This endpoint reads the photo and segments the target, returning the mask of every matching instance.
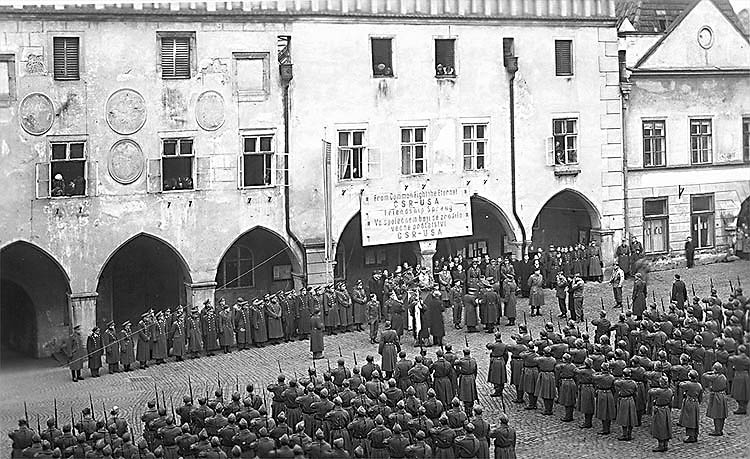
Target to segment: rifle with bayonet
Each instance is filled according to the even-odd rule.
[[[54,398],[54,414],[55,428],[58,428],[58,412],[56,398]]]

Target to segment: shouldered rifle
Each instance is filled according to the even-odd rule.
[[[175,418],[175,411],[173,403],[172,395],[170,393],[170,403],[171,411],[173,419]]]
[[[338,347],[339,351],[339,355],[342,359],[343,358],[341,346],[339,345]]]
[[[75,433],[76,431],[76,427],[73,409],[73,407],[71,404],[70,409],[71,425],[72,433]]]
[[[41,434],[41,428],[39,415],[37,412],[36,416],[37,426],[37,434]]]
[[[54,398],[54,414],[55,428],[58,428],[58,414],[56,398]]]
[[[237,374],[236,373],[235,380],[235,391],[238,392],[239,390],[239,379]]]
[[[163,389],[161,390],[162,396],[162,406],[166,412],[167,407],[166,404],[166,400],[165,395]]]
[[[282,370],[279,359],[277,359],[277,363],[280,375],[281,374],[283,373]]]
[[[108,429],[109,423],[108,421],[107,410],[104,402],[102,402],[102,405],[105,422],[105,425]]]
[[[327,365],[328,371],[330,374],[331,368],[330,363],[330,359],[327,358],[326,361],[327,359]]]
[[[217,377],[218,389],[221,393],[222,389],[221,381],[220,377],[220,374],[217,370]]]
[[[709,277],[710,284],[710,288],[713,289],[714,287],[713,281],[712,278],[713,277]]]
[[[193,391],[191,382],[190,375],[188,375],[188,379],[189,393],[191,400],[193,400]]]
[[[467,335],[465,334],[464,336],[465,340],[465,344],[467,349],[469,348],[469,345]]]
[[[157,411],[159,410],[160,406],[159,399],[159,395],[156,383],[154,383],[154,389],[156,400],[156,405]]]
[[[527,316],[526,315],[525,311],[523,312],[524,322],[525,326],[528,328]]]
[[[604,304],[603,299],[604,298],[600,297],[601,309],[604,310],[605,308]],[[550,309],[550,313],[551,315],[551,311]]]
[[[94,406],[91,394],[89,391],[89,399],[90,401],[91,415],[93,419],[95,413]],[[158,392],[157,394],[157,405],[158,403]]]
[[[652,291],[652,299],[655,304],[656,302],[655,293],[653,289]]]
[[[741,282],[740,277],[738,274],[737,277],[738,286],[741,287]]]
[[[358,365],[356,356],[356,352],[353,352],[354,364],[356,366]]]
[[[663,302],[663,297],[660,298],[660,299],[662,311],[665,312],[664,301]]]
[[[734,290],[733,285],[731,279],[729,281],[730,290],[733,294],[734,292]]]
[[[630,304],[629,298],[630,297],[626,296],[626,300],[627,308],[630,310],[631,309]]]
[[[695,295],[695,291],[694,284],[691,283],[692,294],[694,298],[696,294]]]
[[[24,411],[25,419],[28,426],[28,417],[27,404],[25,400],[24,403]],[[71,409],[72,411],[72,406]]]

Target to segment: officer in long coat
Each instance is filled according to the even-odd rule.
[[[518,286],[515,279],[506,279],[503,284],[503,291],[504,315],[508,320],[508,326],[512,326],[515,325],[516,314],[516,306],[517,302],[516,293]]]
[[[476,383],[477,367],[476,360],[470,356],[470,351],[468,348],[463,350],[463,357],[455,362],[454,367],[457,374],[458,383],[457,398],[464,403],[464,410],[468,416],[472,416],[474,402],[478,399]]]
[[[172,342],[172,346],[171,355],[175,357],[177,361],[182,361],[185,355],[186,351],[185,338],[186,340],[186,330],[184,317],[181,309],[177,314],[171,326],[170,334]]]
[[[120,341],[119,347],[120,353],[120,362],[123,367],[123,371],[131,371],[130,367],[135,361],[135,352],[133,332],[131,330],[131,325],[130,321],[127,321],[122,324],[123,327],[118,336]]]
[[[488,374],[488,382],[493,384],[495,390],[492,397],[501,397],[503,392],[504,386],[507,381],[507,370],[506,365],[508,358],[508,348],[506,344],[502,342],[502,334],[498,331],[495,335],[495,343],[487,343],[486,347],[490,352],[490,358]]]
[[[214,352],[219,349],[218,336],[218,319],[209,299],[204,302],[204,308],[201,315],[201,328],[203,335],[203,343],[208,356],[212,356]]]
[[[298,305],[295,292],[293,290],[286,292],[277,292],[277,298],[281,308],[283,329],[284,333],[284,339],[286,342],[290,342],[294,340],[297,329],[297,323],[299,318]]]
[[[393,371],[394,371],[397,358],[397,354],[401,351],[401,347],[399,337],[396,331],[391,328],[391,323],[387,320],[385,324],[385,329],[381,334],[380,342],[378,351],[381,356],[381,367],[384,372],[387,379],[391,378]]]
[[[312,286],[306,289],[304,287],[299,290],[299,294],[297,295],[298,311],[299,320],[298,321],[298,330],[301,338],[306,339],[310,333],[311,327],[310,321],[314,305],[312,290]]]
[[[103,353],[102,343],[102,339],[99,333],[99,327],[94,327],[91,334],[87,339],[87,344],[86,349],[88,356],[88,365],[92,377],[99,377],[99,372],[103,362],[101,361]]]
[[[157,364],[163,363],[167,357],[168,353],[167,342],[168,334],[167,323],[161,311],[158,315],[154,325],[154,334],[151,341],[154,343],[152,350],[152,356],[156,361]]]
[[[335,295],[332,285],[326,285],[325,289],[321,296],[322,309],[324,322],[327,331],[331,334],[336,334],[338,329],[341,324]]]
[[[433,344],[440,346],[443,344],[443,339],[445,335],[445,327],[443,315],[444,308],[444,304],[439,290],[434,290],[430,296],[426,298],[425,302],[426,316],[426,323],[433,340]]]
[[[143,369],[148,367],[148,362],[151,357],[151,346],[150,325],[149,312],[147,312],[142,314],[142,318],[138,324],[136,358],[140,364],[140,368]]]
[[[485,333],[491,333],[494,331],[494,327],[498,319],[498,307],[499,299],[497,294],[491,284],[483,282],[480,296],[481,300],[480,306],[481,312],[481,321],[485,328]]]
[[[530,288],[529,302],[531,309],[531,316],[537,316],[541,315],[540,311],[540,307],[544,305],[544,291],[543,293],[544,280],[540,270],[537,268],[529,278],[527,282]]]
[[[362,280],[358,280],[351,294],[353,313],[353,318],[354,326],[356,331],[363,331],[363,324],[367,323],[367,307],[368,297],[363,285]]]
[[[248,349],[253,342],[252,332],[253,328],[252,323],[252,317],[248,302],[241,297],[237,298],[237,309],[235,313],[235,328],[237,335],[237,344],[240,349]]]
[[[263,305],[265,309],[267,317],[268,337],[274,344],[284,338],[284,333],[282,319],[282,310],[280,305],[277,300],[276,296],[265,294]]]
[[[323,335],[324,325],[319,309],[315,309],[310,320],[311,325],[310,340],[310,349],[313,355],[313,359],[320,359],[323,357],[324,343]]]
[[[191,311],[191,315],[186,322],[188,350],[190,354],[191,358],[195,358],[199,352],[201,352],[203,347],[202,338],[202,329],[201,318],[200,320],[198,309],[194,307]]]
[[[367,313],[369,329],[369,334],[371,345],[376,343],[380,320],[381,320],[381,309],[376,294],[370,294],[370,299],[366,305],[367,309]]]
[[[473,288],[469,288],[468,293],[463,296],[463,308],[465,312],[465,323],[468,332],[477,332],[476,328],[478,324],[477,305],[477,291]]]
[[[668,441],[672,437],[671,414],[671,408],[673,392],[669,387],[669,382],[666,376],[662,376],[659,381],[659,387],[651,388],[648,392],[648,396],[652,401],[654,408],[654,412],[650,431],[651,435],[658,441],[658,447],[651,450],[655,452],[663,452],[668,450]]]
[[[335,291],[335,301],[339,316],[339,322],[341,327],[347,331],[352,331],[354,322],[352,299],[348,291],[347,291],[345,282],[340,282]]]
[[[633,315],[635,315],[637,320],[641,320],[646,307],[647,287],[646,283],[643,279],[641,273],[636,273],[633,287],[632,300],[632,305]]]
[[[253,299],[252,308],[253,334],[255,344],[260,347],[264,347],[268,340],[268,332],[266,316],[266,310],[263,302],[260,298]]]
[[[114,321],[109,321],[107,329],[102,337],[105,353],[105,359],[108,365],[108,373],[115,373],[119,371],[120,353],[120,349],[118,337],[115,327]]]
[[[602,270],[602,266],[601,253],[600,249],[593,240],[587,250],[587,257],[589,261],[588,271],[590,280],[592,280],[601,282],[603,274]]]
[[[80,331],[81,325],[77,325],[73,327],[73,331],[69,337],[67,342],[66,351],[69,361],[69,368],[71,371],[73,381],[83,380],[81,373],[83,366],[83,362],[86,357],[86,351],[83,343],[83,339]]]
[[[698,381],[699,376],[698,372],[694,370],[689,370],[688,375],[689,381],[683,381],[679,383],[679,390],[682,392],[683,396],[679,421],[679,425],[685,428],[687,437],[684,441],[686,443],[692,443],[697,442],[698,431],[700,423],[700,403],[702,402],[703,388]]]
[[[403,320],[404,305],[399,299],[395,291],[391,291],[388,300],[386,300],[385,309],[390,319],[392,329],[397,333],[400,338],[403,334],[405,324]]]
[[[234,319],[234,311],[226,302],[224,298],[221,298],[220,303],[221,309],[218,314],[218,320],[219,342],[224,353],[226,354],[231,352],[231,347],[235,345]]]

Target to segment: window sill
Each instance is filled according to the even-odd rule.
[[[40,198],[37,199],[63,200],[66,199],[78,199],[87,198],[92,197],[86,194],[85,194],[83,195],[62,196],[51,196]]]
[[[652,166],[644,167],[636,167],[628,168],[628,172],[646,172],[650,170],[670,170],[693,169],[701,169],[715,167],[721,168],[722,167],[730,167],[745,166],[750,164],[750,162],[740,160],[731,161],[718,163],[683,164],[673,165],[667,165],[659,167],[650,167]]]
[[[267,185],[252,185],[248,186],[246,185],[242,185],[238,188],[241,190],[255,190],[272,189],[277,187],[277,185],[271,184]]]
[[[423,173],[418,173],[400,174],[401,178],[422,178],[425,176],[429,175],[429,173],[427,172],[421,172]]]
[[[439,80],[446,79],[453,79],[457,78],[457,75],[455,74],[451,75],[435,75],[435,78]]]
[[[581,167],[577,164],[573,164],[569,165],[554,165],[554,173],[556,177],[565,176],[577,176],[581,171]]]
[[[337,179],[337,183],[341,185],[346,185],[354,183],[359,183],[367,181],[367,178],[362,177],[364,178],[346,179],[340,179],[342,178]]]
[[[173,81],[188,80],[192,79],[192,76],[188,77],[169,77],[161,76],[161,79],[165,81]]]
[[[264,101],[268,99],[270,94],[268,91],[259,91],[257,92],[241,92],[235,93],[239,102],[260,102]]]
[[[170,190],[163,190],[163,189],[159,192],[162,193],[184,193],[198,191],[195,189],[190,189]]]
[[[372,75],[372,78],[375,79],[395,79],[398,77],[394,75]]]

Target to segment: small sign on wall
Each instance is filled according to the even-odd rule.
[[[291,265],[274,265],[273,268],[273,280],[275,281],[286,280],[290,280],[292,277],[292,272]]]

